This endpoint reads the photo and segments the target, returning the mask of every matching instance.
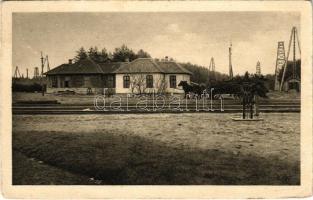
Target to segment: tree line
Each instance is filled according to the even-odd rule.
[[[124,44],[121,47],[115,48],[113,52],[110,52],[105,49],[107,48],[103,48],[99,51],[98,47],[91,47],[87,50],[83,47],[76,51],[76,54],[74,58],[74,62],[77,62],[84,59],[89,58],[94,61],[98,63],[117,62],[123,62],[130,61],[134,60],[138,58],[151,58],[150,54],[141,49],[136,53],[131,49],[129,48]]]
[[[182,66],[191,72],[192,72],[191,78],[190,78],[192,83],[193,81],[194,83],[207,85],[211,82],[213,81],[217,81],[228,80],[229,78],[229,76],[225,74],[215,71],[214,73],[209,71],[209,69],[203,66],[198,65],[189,63],[180,63],[181,67]]]

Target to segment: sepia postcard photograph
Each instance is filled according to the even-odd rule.
[[[310,2],[301,1],[241,2],[222,1],[218,2],[196,1],[130,2],[36,1],[16,2],[2,2],[1,73],[1,84],[2,188],[5,197],[18,198],[249,198],[305,197],[312,194],[312,14]]]

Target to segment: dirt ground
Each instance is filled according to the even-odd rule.
[[[13,149],[30,157],[35,157],[60,168],[84,174],[102,179],[104,183],[111,184],[266,184],[299,184],[300,174],[300,113],[261,114],[265,121],[257,122],[232,122],[230,114],[196,113],[186,114],[98,115],[13,115]],[[88,156],[97,159],[90,170],[86,169],[89,165],[78,159],[76,154],[84,153]],[[54,152],[59,155],[58,159],[50,155]],[[109,170],[110,175],[101,172]],[[88,148],[96,148],[86,152]],[[98,164],[107,166],[96,167]],[[121,169],[118,172],[112,169]],[[73,149],[65,149],[69,146]]]

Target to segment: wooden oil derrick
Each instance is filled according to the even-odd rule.
[[[215,65],[214,59],[212,56],[209,67],[209,80],[211,81],[212,80],[216,81]]]
[[[41,54],[41,58],[40,56],[41,66],[41,70],[40,77],[41,75],[42,77],[45,72],[50,71],[50,68],[48,55],[47,54],[44,58],[42,51]]]
[[[278,91],[279,89],[280,91],[280,83],[279,76],[280,72],[283,68],[286,62],[285,53],[284,43],[283,41],[279,41],[278,43],[277,52],[276,64],[275,71],[275,81],[274,90]]]
[[[256,74],[257,76],[261,76],[261,66],[259,61],[258,60],[256,67]]]
[[[38,67],[35,67],[34,70],[34,78],[39,78],[39,71]]]
[[[47,64],[47,71],[50,71],[49,61],[48,56],[47,54],[45,60],[45,61]]]
[[[280,82],[280,89],[278,90],[282,91],[284,82],[285,82],[285,77],[288,65],[288,61],[290,54],[291,48],[291,44],[292,46],[293,55],[292,64],[292,77],[293,79],[298,78],[296,72],[296,43],[299,45],[297,45],[299,53],[300,60],[301,58],[301,52],[299,40],[297,31],[296,27],[293,27],[291,33],[290,37],[289,42],[288,48],[286,61],[284,65],[284,69],[281,81]]]
[[[21,76],[20,72],[18,68],[18,66],[16,66],[15,71],[13,78],[21,78]]]

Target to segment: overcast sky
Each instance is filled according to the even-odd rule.
[[[30,68],[30,74],[33,75],[33,68],[40,65],[40,50],[49,55],[50,69],[68,61],[68,59],[75,56],[75,51],[83,46],[87,49],[91,46],[96,46],[100,49],[104,47],[110,51],[124,43],[135,51],[143,49],[151,54],[155,58],[161,58],[165,56],[172,57],[179,62],[190,62],[208,67],[212,56],[215,60],[215,69],[221,72],[228,73],[228,48],[231,40],[233,47],[233,68],[234,74],[242,74],[246,71],[255,73],[255,67],[258,59],[261,63],[262,73],[274,73],[278,41],[285,41],[285,48],[287,48],[292,26],[296,26],[300,34],[300,14],[287,12],[182,12],[178,13],[47,13],[29,13],[25,14],[17,13],[13,14],[13,67],[19,66],[21,73],[26,74],[26,68]]]

